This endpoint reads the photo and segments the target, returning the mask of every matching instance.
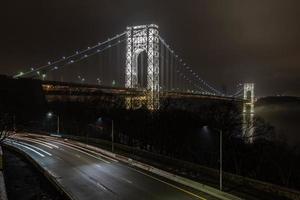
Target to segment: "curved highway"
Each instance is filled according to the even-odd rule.
[[[12,136],[5,143],[25,153],[50,174],[51,178],[73,199],[80,200],[93,200],[100,199],[109,200],[113,199],[136,200],[190,200],[199,199],[204,200],[217,199],[209,195],[158,176],[130,166],[113,158],[90,149],[84,148],[71,141],[60,138],[40,135],[20,133]]]

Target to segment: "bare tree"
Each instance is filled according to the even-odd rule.
[[[7,138],[9,134],[9,130],[10,124],[8,118],[9,120],[9,115],[7,114],[1,114],[0,119],[0,144]]]

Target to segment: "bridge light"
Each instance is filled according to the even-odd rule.
[[[49,65],[52,63],[49,61],[48,64]]]
[[[66,59],[66,57],[64,56],[61,58]]]
[[[40,75],[40,71],[37,71],[37,74]]]
[[[77,54],[80,52],[76,51],[76,55]]]
[[[31,67],[30,70],[33,71],[34,71],[34,68]]]

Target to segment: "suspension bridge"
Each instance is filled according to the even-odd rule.
[[[105,90],[112,93],[127,95],[125,105],[130,108],[137,104],[133,101],[142,101],[146,104],[147,108],[152,110],[160,108],[160,98],[167,96],[178,96],[183,97],[187,96],[200,97],[243,100],[248,102],[244,108],[244,112],[249,109],[253,113],[254,97],[254,83],[241,84],[235,93],[230,95],[224,93],[205,80],[186,62],[171,47],[159,33],[159,27],[153,23],[149,25],[144,25],[127,27],[125,31],[93,46],[87,47],[86,49],[74,51],[72,55],[62,57],[54,61],[49,61],[46,65],[35,67],[29,67],[27,71],[16,74],[13,78],[28,78],[39,79],[43,81],[46,91],[63,92],[65,87],[74,89],[85,88],[84,93],[89,93],[96,90]]]

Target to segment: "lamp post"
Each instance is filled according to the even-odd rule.
[[[13,118],[13,132],[16,133],[16,115],[14,113]]]
[[[52,118],[54,116],[58,117],[57,118],[57,128],[56,131],[57,129],[57,134],[59,134],[60,130],[60,118],[58,114],[56,115],[51,112],[48,112],[47,115],[48,118]]]
[[[111,122],[111,151],[114,152],[114,120],[109,118],[105,118],[99,117],[97,121],[98,121],[98,123],[102,125],[104,124],[104,119],[106,122],[106,120]]]
[[[111,133],[112,137],[111,135],[112,142],[111,140],[112,143],[112,145],[111,149],[113,153],[114,151],[114,122],[115,121],[111,120],[112,125],[111,129]]]
[[[219,168],[219,190],[222,191],[223,187],[223,159],[223,131],[220,129],[213,128],[218,132],[219,132],[219,157],[220,161]],[[203,128],[208,128],[208,126],[204,126]]]

